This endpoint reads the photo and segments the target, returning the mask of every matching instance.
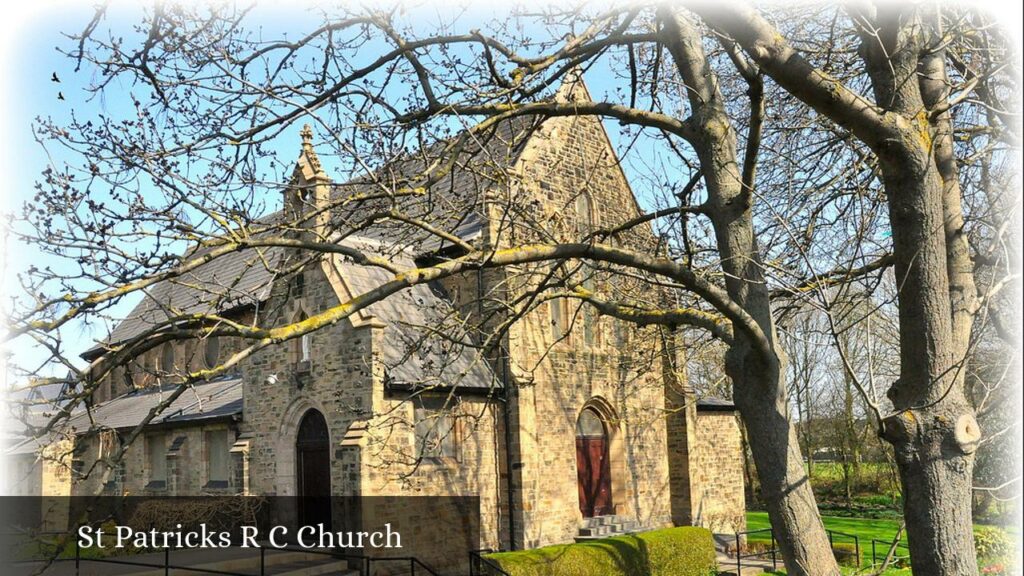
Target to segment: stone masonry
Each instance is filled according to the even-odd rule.
[[[605,427],[611,476],[609,499],[615,515],[647,528],[696,523],[720,531],[742,529],[744,513],[742,462],[737,418],[731,410],[703,411],[685,387],[685,372],[663,358],[664,343],[672,336],[666,329],[631,325],[592,313],[575,298],[556,297],[536,305],[515,322],[487,361],[496,384],[470,393],[425,393],[418,399],[391,386],[383,356],[389,346],[387,322],[365,310],[312,334],[305,342],[289,341],[263,350],[241,363],[243,409],[237,418],[181,425],[144,434],[129,447],[122,469],[110,472],[103,487],[97,473],[69,484],[44,473],[43,491],[191,494],[218,493],[297,495],[297,443],[298,425],[311,409],[324,415],[329,433],[330,489],[333,495],[472,495],[481,498],[481,548],[527,548],[572,541],[583,522],[577,466],[577,422],[585,409],[597,414]],[[539,241],[578,239],[580,234],[615,226],[641,213],[600,120],[592,117],[551,118],[536,126],[506,171],[507,177],[484,192],[483,227],[477,246],[502,249]],[[312,316],[355,297],[347,268],[330,255],[292,276],[276,279],[264,302],[237,313],[238,320],[280,325]],[[472,321],[493,310],[477,309],[479,295],[508,302],[534,288],[548,269],[546,264],[468,274],[447,279],[442,287],[455,309]],[[452,435],[441,458],[417,458],[417,401],[441,403]],[[307,137],[296,170],[296,185],[285,192],[285,211],[302,209],[289,194],[302,189],[314,207],[328,198],[332,190]],[[102,382],[96,402],[130,392],[125,375],[141,387],[155,384],[165,352],[156,349]],[[232,479],[227,486],[211,486],[206,468],[209,433],[227,430]],[[167,459],[167,483],[155,490],[149,481],[149,437],[161,438]],[[585,266],[575,273],[586,290],[625,289],[625,282]],[[177,343],[173,356],[182,366],[201,367],[206,342]],[[74,458],[93,462],[111,436],[82,437]],[[656,240],[648,228],[613,237],[621,245],[650,250]],[[556,96],[568,100],[589,98],[582,83],[569,83]],[[224,338],[220,345],[220,359],[239,349],[243,343]],[[312,235],[327,222],[319,216],[306,222]],[[499,313],[477,338],[503,319]],[[575,289],[563,284],[549,291]]]

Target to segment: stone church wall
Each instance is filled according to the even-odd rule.
[[[651,328],[639,331],[610,318],[593,318],[593,337],[589,343],[584,331],[585,313],[577,302],[555,302],[532,311],[510,331],[509,342],[518,387],[514,408],[518,429],[512,450],[522,462],[512,479],[518,488],[519,546],[530,547],[569,541],[577,534],[582,518],[579,503],[574,425],[587,405],[599,405],[609,432],[613,503],[616,514],[634,520],[644,527],[659,527],[670,523],[663,388],[656,353],[657,332]],[[579,194],[586,194],[592,207],[591,227],[611,227],[637,215],[637,206],[598,120],[582,117],[548,120],[528,144],[517,166],[521,190],[537,199],[535,212],[523,216],[523,225],[495,239],[501,247],[520,245],[546,234],[562,240],[580,236],[587,220],[576,211]],[[551,305],[562,305],[571,325],[565,338],[556,339],[552,329]],[[542,272],[520,269],[505,279],[509,285],[527,284]],[[643,233],[623,235],[622,243],[645,242]],[[598,274],[595,289],[607,289]]]
[[[739,423],[733,411],[709,411],[697,410],[696,429],[697,439],[690,464],[693,504],[693,524],[706,527],[714,532],[730,533],[745,530],[745,503],[743,461]]]

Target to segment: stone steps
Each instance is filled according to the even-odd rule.
[[[641,528],[636,521],[613,515],[606,515],[583,519],[575,541],[605,538],[612,536],[626,534],[639,531]]]

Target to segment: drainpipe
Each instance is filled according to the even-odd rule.
[[[509,372],[509,362],[508,351],[502,346],[503,357],[502,368],[503,402],[504,401],[503,411],[506,452],[506,466],[508,475],[507,486],[509,537],[509,550],[515,550],[515,522],[513,510],[514,496],[515,492],[513,484],[514,472],[513,468],[514,462],[511,451],[512,439],[510,406],[511,402],[511,396]]]
[[[514,473],[514,461],[511,450],[512,443],[511,416],[510,410],[511,396],[509,354],[507,347],[499,343],[501,367],[502,395],[500,400],[503,404],[502,412],[504,427],[505,463],[508,476],[506,486],[507,494],[509,545],[509,550],[515,550],[515,530],[514,507],[515,490],[513,485]],[[482,320],[484,316],[483,295],[483,269],[477,268],[477,291],[478,317]],[[499,518],[498,534],[501,528]]]

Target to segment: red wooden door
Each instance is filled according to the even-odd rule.
[[[580,509],[583,516],[588,517],[613,514],[613,505],[611,495],[611,479],[607,434],[603,422],[590,420],[597,417],[588,410],[581,416],[576,439],[576,451],[578,486]]]

